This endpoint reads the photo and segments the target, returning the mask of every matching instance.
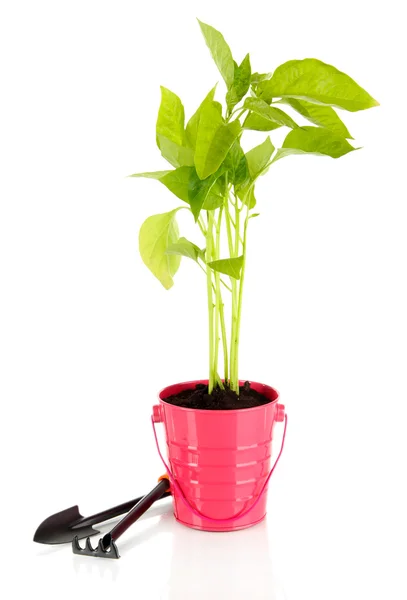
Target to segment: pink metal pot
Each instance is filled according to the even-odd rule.
[[[165,388],[159,393],[159,403],[153,407],[152,425],[161,421],[164,425],[169,464],[167,464],[160,451],[154,426],[158,450],[169,475],[174,502],[174,514],[178,521],[192,528],[209,531],[231,531],[245,528],[260,522],[266,516],[267,490],[268,482],[282,452],[285,435],[285,428],[281,449],[272,469],[270,469],[271,449],[275,421],[287,421],[283,404],[278,404],[278,392],[269,386],[251,381],[251,386],[269,399],[269,403],[255,408],[232,410],[202,410],[182,408],[167,403],[165,399],[184,390],[194,388],[199,383],[208,384],[207,379],[176,384]]]

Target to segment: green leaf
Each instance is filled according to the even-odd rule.
[[[223,164],[228,171],[228,181],[236,186],[240,185],[245,181],[249,174],[248,171],[247,161],[239,140],[237,139],[232,146],[227,155]]]
[[[233,143],[241,132],[241,127],[238,120],[225,124],[214,102],[208,102],[202,109],[198,127],[194,161],[198,175],[201,179],[205,179],[211,174],[216,172],[224,160]]]
[[[352,112],[366,109],[379,105],[374,99],[350,77],[332,66],[316,59],[309,58],[307,59],[289,61],[278,67],[270,80],[259,83],[257,89],[257,95],[268,103],[274,98],[280,98],[291,97],[339,107]]]
[[[185,202],[189,203],[189,182],[191,177],[195,175],[196,178],[196,172],[194,167],[180,167],[174,170],[151,172],[136,174],[132,175],[132,177],[144,177],[158,180],[169,189],[172,193]]]
[[[244,256],[240,256],[235,258],[222,259],[214,261],[207,263],[209,267],[218,272],[228,275],[233,278],[239,280],[241,275],[241,271],[243,264]]]
[[[167,247],[166,254],[177,255],[188,257],[198,263],[198,257],[205,262],[205,253],[197,246],[188,240],[184,237],[180,237],[176,243],[171,244]]]
[[[187,166],[194,166],[194,153],[192,148],[178,145],[167,138],[165,136],[157,135],[157,144],[161,151],[162,156],[174,167]]]
[[[228,89],[233,85],[234,77],[234,63],[231,51],[222,34],[211,26],[204,23],[198,19],[199,24],[207,45],[211,53],[212,57],[220,72],[228,88]]]
[[[281,125],[256,114],[250,111],[243,124],[243,129],[261,131],[271,131],[281,127]]]
[[[129,176],[129,177],[140,178],[147,178],[159,180],[167,174],[172,172],[171,170],[168,170],[164,171],[146,172],[140,173],[136,173]]]
[[[180,167],[174,170],[151,172],[135,174],[131,177],[145,177],[158,180],[180,199],[189,204],[196,220],[201,209],[210,210],[214,210],[223,204],[225,192],[224,187],[220,182],[220,178],[224,170],[223,168],[205,180],[201,180],[198,176],[194,167]]]
[[[291,117],[281,110],[277,108],[269,106],[265,101],[259,98],[249,97],[245,99],[244,107],[261,117],[267,120],[282,126],[286,126],[292,128],[298,127]]]
[[[207,103],[213,101],[217,85],[215,85],[212,89],[207,95],[189,121],[186,127],[186,135],[187,141],[191,148],[195,149],[196,143],[197,132],[201,113],[203,106]],[[216,102],[218,110],[220,110],[220,114],[222,114],[222,106]]]
[[[327,129],[309,126],[295,129],[288,134],[283,143],[283,148],[287,148],[299,150],[309,153],[315,153],[327,155],[333,158],[338,158],[350,152],[356,150],[346,139],[333,133]]]
[[[180,99],[177,95],[165,87],[161,86],[161,101],[156,126],[156,131],[157,135],[163,136],[178,145],[182,146],[185,140],[184,123],[184,108]]]
[[[193,177],[195,173],[195,168],[187,166],[185,167],[180,167],[164,175],[160,180],[172,193],[185,202],[189,203],[189,184],[191,177]]]
[[[219,192],[219,188],[217,185],[217,181],[225,171],[223,167],[215,173],[208,177],[204,180],[200,179],[196,172],[192,174],[189,181],[188,196],[192,214],[194,215],[195,221],[197,221],[201,210],[206,202],[210,203],[214,201],[214,197],[218,196]],[[208,208],[208,210],[212,210],[212,208]]]
[[[256,205],[256,200],[254,192],[254,183],[257,178],[267,172],[269,165],[270,159],[275,149],[268,136],[263,143],[247,152],[245,155],[248,167],[248,175],[244,182],[238,186],[235,186],[236,192],[241,201],[251,209]]]
[[[256,200],[254,192],[254,183],[249,176],[242,185],[237,188],[236,191],[237,195],[244,205],[248,205],[249,209],[253,209],[256,204]]]
[[[176,255],[167,255],[166,252],[168,246],[176,242],[179,237],[179,232],[176,220],[176,213],[179,208],[169,212],[148,217],[142,225],[139,234],[139,249],[142,260],[145,264],[166,289],[170,289],[173,284],[173,277],[179,268],[181,257]]]
[[[215,210],[224,204],[224,202],[226,191],[226,181],[224,175],[220,175],[216,180],[214,185],[209,192],[204,201],[202,208],[205,210]],[[224,167],[222,164],[221,170],[220,168],[219,173],[224,173]],[[216,178],[219,174],[215,174]]]
[[[275,149],[268,136],[265,141],[261,144],[252,149],[246,153],[246,158],[249,171],[252,182],[258,177],[266,172],[266,167],[269,162],[272,155]]]
[[[245,96],[249,89],[251,78],[251,67],[249,54],[247,54],[239,67],[235,62],[234,80],[233,84],[226,96],[226,101],[229,113],[232,111],[234,106]]]
[[[256,73],[252,74],[251,79],[251,94],[256,97],[257,85],[263,81],[269,80],[272,76],[271,72],[269,73],[263,73],[265,74]]]
[[[202,209],[205,210],[215,210],[220,207],[224,204],[224,196],[216,193],[211,190],[206,197],[203,204]]]
[[[293,155],[301,155],[308,154],[313,155],[324,156],[323,154],[316,152],[307,152],[299,149],[289,148],[278,148],[271,162],[274,163],[282,158]]]
[[[268,73],[262,74],[256,72],[251,75],[251,83],[256,85],[257,84],[263,81],[271,79],[272,75],[272,73]]]
[[[343,137],[353,139],[345,125],[332,107],[318,104],[314,104],[308,101],[291,98],[284,98],[283,102],[289,105],[305,118],[316,125],[328,129],[334,133]]]
[[[161,101],[156,126],[156,141],[163,157],[175,167],[193,165],[193,150],[187,147],[186,138],[184,128],[184,108],[180,99],[176,94],[161,85]]]

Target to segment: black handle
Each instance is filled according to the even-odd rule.
[[[145,497],[143,496],[137,498],[109,509],[100,512],[94,515],[84,518],[80,519],[72,525],[72,529],[75,529],[75,527],[83,527],[101,523],[108,520],[129,512],[129,511]],[[170,492],[165,492],[158,498],[159,499],[171,496]]]
[[[156,485],[154,489],[141,499],[139,501],[132,509],[113,529],[102,538],[102,544],[105,549],[110,548],[112,541],[116,541],[124,532],[148,510],[154,502],[163,497],[171,494],[167,491],[169,486],[168,479],[163,479]]]

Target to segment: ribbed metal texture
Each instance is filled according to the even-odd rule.
[[[251,409],[216,411],[188,409],[177,407],[165,402],[166,397],[192,387],[201,382],[195,381],[167,387],[160,394],[161,413],[165,428],[168,455],[170,467],[188,502],[202,514],[213,519],[223,519],[236,518],[227,523],[210,522],[195,515],[181,500],[177,490],[173,488],[175,517],[182,523],[198,529],[216,531],[229,531],[244,528],[261,521],[266,515],[267,490],[252,511],[241,519],[237,517],[254,503],[262,489],[270,469],[271,447],[274,426],[278,411],[278,393],[271,387],[252,382],[253,388],[267,396],[272,401],[268,404]]]

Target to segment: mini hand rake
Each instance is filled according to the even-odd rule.
[[[118,559],[120,557],[116,543],[117,539],[135,522],[150,508],[153,503],[169,491],[169,484],[167,476],[162,476],[154,489],[145,496],[129,511],[127,515],[114,526],[112,530],[100,538],[96,548],[92,547],[89,536],[87,537],[85,547],[80,547],[78,536],[75,536],[72,542],[72,550],[74,554],[98,557]]]
[[[82,550],[77,542],[76,543],[82,554],[86,554],[91,551],[95,552],[89,542],[89,536],[101,533],[92,527],[92,525],[98,524],[129,512],[128,517],[134,508],[139,508],[135,516],[133,512],[131,523],[126,521],[127,526],[123,529],[123,520],[118,523],[114,529],[121,525],[122,529],[120,533],[115,532],[115,540],[149,508],[155,500],[165,498],[171,495],[168,489],[168,481],[165,475],[160,480],[159,487],[161,494],[154,494],[154,499],[150,502],[152,494],[158,486],[146,496],[142,496],[88,517],[83,517],[80,513],[77,505],[59,512],[49,517],[42,522],[37,529],[34,535],[34,541],[38,543],[49,544],[54,544],[71,543],[76,540],[87,538],[87,550]],[[117,556],[110,556],[113,558],[119,557]],[[109,533],[113,534],[113,530]]]

